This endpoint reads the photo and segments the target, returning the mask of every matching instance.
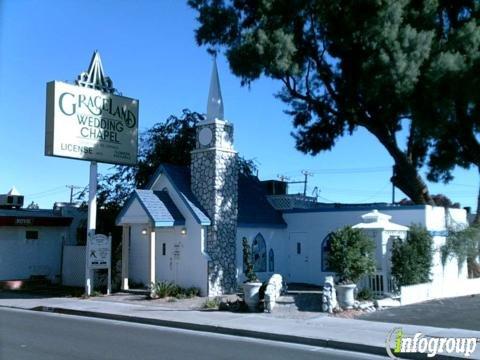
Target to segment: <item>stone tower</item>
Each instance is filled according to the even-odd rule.
[[[208,296],[215,296],[236,291],[236,271],[235,258],[238,205],[238,173],[237,154],[233,147],[233,125],[224,119],[224,112],[217,67],[214,59],[208,100],[206,119],[198,124],[196,128],[196,147],[191,153],[191,186],[193,192],[210,217],[211,225],[207,227],[206,236],[206,250],[210,258],[208,265]]]

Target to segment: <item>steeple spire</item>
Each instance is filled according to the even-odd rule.
[[[207,105],[207,114],[206,121],[218,119],[224,120],[224,112],[223,101],[221,93],[220,84],[217,67],[216,61],[216,57],[214,57],[211,78],[209,93]]]
[[[108,77],[104,75],[103,68],[99,52],[95,50],[92,57],[89,67],[87,71],[80,74],[77,79],[76,82],[77,85],[96,89],[105,92],[110,93],[114,93],[115,91],[112,80]]]

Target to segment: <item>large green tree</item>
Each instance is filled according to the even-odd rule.
[[[428,87],[429,78],[442,76],[447,69],[436,65],[451,52],[451,41],[460,41],[465,48],[478,46],[471,38],[459,35],[465,25],[447,27],[453,19],[471,19],[478,11],[478,2],[473,0],[222,0],[189,0],[189,4],[198,11],[199,26],[196,32],[197,42],[215,52],[224,49],[232,71],[247,84],[263,75],[283,82],[283,89],[279,97],[289,105],[294,122],[297,149],[306,153],[315,154],[332,148],[338,138],[362,126],[375,136],[393,158],[395,166],[392,182],[416,203],[433,203],[428,189],[419,172],[428,157],[429,146],[433,139],[428,127],[421,126],[425,116],[419,116],[419,103],[429,102],[432,95],[429,91],[442,91],[437,87]],[[396,138],[403,127],[409,133],[405,145]],[[437,93],[433,97],[438,99],[442,95]]]
[[[419,101],[415,106],[415,113],[417,118],[421,119],[420,124],[429,129],[433,139],[432,151],[428,165],[430,169],[428,176],[429,180],[449,182],[453,177],[452,170],[457,166],[465,168],[475,167],[480,170],[480,51],[480,1],[451,1],[446,8],[442,21],[442,31],[438,36],[442,44],[443,51],[435,55],[423,75],[422,91],[430,95],[428,101]],[[480,223],[480,190],[477,205],[476,223]]]

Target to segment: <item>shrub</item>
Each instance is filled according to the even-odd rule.
[[[157,298],[174,297],[178,299],[183,299],[197,297],[200,293],[200,289],[195,287],[186,288],[182,288],[170,282],[164,281],[154,283],[151,288],[152,297]]]
[[[184,292],[187,298],[191,298],[196,297],[200,295],[200,289],[195,287],[186,288]]]
[[[371,289],[367,288],[364,288],[358,292],[357,297],[358,300],[372,300],[374,297],[374,295]]]
[[[172,297],[176,296],[179,292],[179,287],[176,285],[170,282],[164,281],[160,281],[162,282],[157,282],[153,284],[152,285],[151,291],[154,296],[159,298]]]
[[[246,275],[247,281],[248,282],[257,282],[259,281],[253,268],[252,259],[250,248],[247,238],[244,237],[242,240],[243,252],[243,256],[244,274]]]
[[[327,259],[328,265],[337,275],[340,282],[345,283],[356,283],[362,276],[370,274],[375,271],[375,263],[374,256],[375,244],[373,240],[367,236],[359,229],[355,229],[347,226],[331,234],[330,247],[330,251]]]
[[[402,240],[398,238],[393,241],[391,259],[392,267],[391,271],[397,286],[413,285],[430,281],[433,253],[433,239],[425,228],[417,225],[412,225],[408,233],[406,240]]]
[[[204,302],[203,307],[205,309],[218,309],[218,308],[220,304],[220,298],[216,297],[212,298],[209,298]]]

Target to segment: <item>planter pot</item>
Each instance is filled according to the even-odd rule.
[[[355,302],[354,295],[354,291],[356,287],[356,284],[349,284],[345,285],[337,285],[335,286],[337,294],[337,300],[339,304],[342,309],[349,309],[353,308]]]
[[[256,282],[252,283],[248,282],[243,284],[244,296],[244,300],[248,307],[250,311],[255,311],[259,302],[259,290],[262,285],[262,283],[260,282]]]

